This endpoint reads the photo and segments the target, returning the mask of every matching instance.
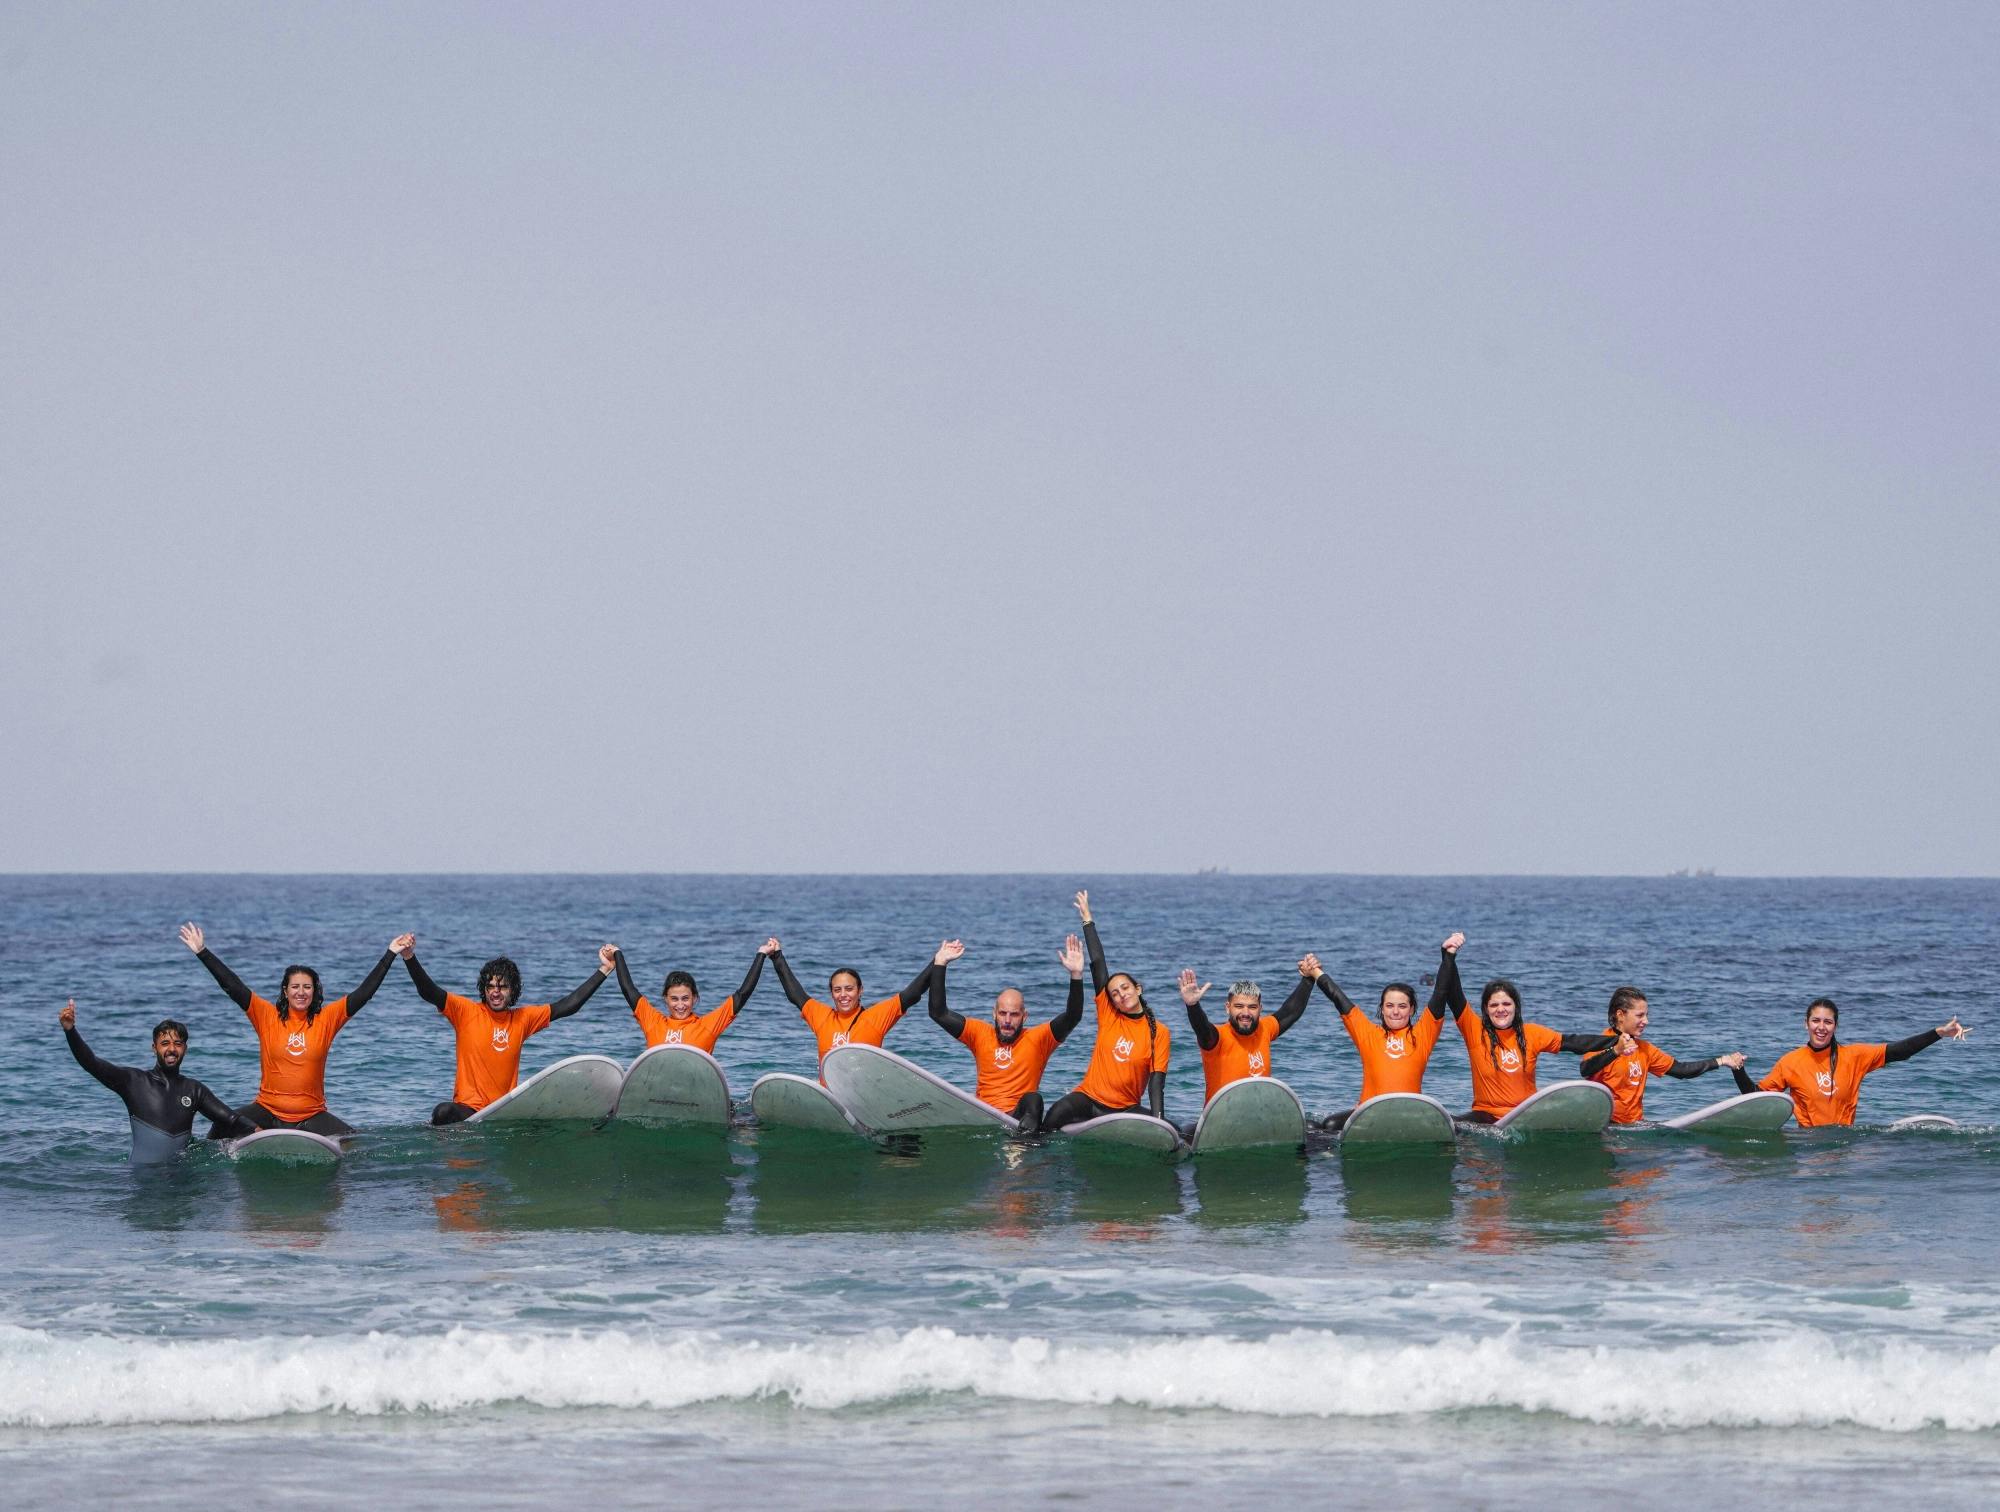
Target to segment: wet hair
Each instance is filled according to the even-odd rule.
[[[483,1001],[488,984],[496,978],[507,991],[508,1006],[512,1006],[519,1000],[522,984],[518,966],[509,958],[502,956],[490,960],[481,967],[477,978],[479,995]]]
[[[844,966],[834,970],[830,975],[828,981],[830,992],[833,983],[839,976],[844,974],[854,977],[857,993],[861,990],[863,980],[859,972],[851,967]]]
[[[1482,989],[1480,1016],[1483,1037],[1496,1073],[1500,1070],[1499,1062],[1500,1048],[1498,1034],[1488,1015],[1488,1007],[1492,996],[1504,993],[1514,1001],[1516,1008],[1514,1021],[1511,1027],[1525,1068],[1527,1042],[1523,1027],[1524,1013],[1521,994],[1517,986],[1509,979],[1499,978],[1488,981]]]
[[[323,989],[319,975],[313,968],[300,964],[293,964],[286,967],[281,975],[281,981],[276,1005],[281,1022],[288,1021],[290,1011],[285,988],[295,974],[304,974],[311,980],[313,989],[311,1000],[304,1014],[309,1026],[316,1018],[324,1003]]]
[[[1386,998],[1393,993],[1402,993],[1411,1004],[1412,1014],[1412,1023],[1414,1024],[1417,1008],[1417,994],[1414,987],[1405,982],[1392,982],[1384,986],[1378,999],[1378,1022],[1381,1022],[1382,1011],[1386,1005]]]
[[[676,987],[685,987],[697,998],[699,998],[699,990],[694,977],[686,971],[677,969],[669,972],[664,979],[663,996]]]
[[[1261,1004],[1263,995],[1260,987],[1256,982],[1249,980],[1239,980],[1229,985],[1226,1000],[1241,997],[1247,997],[1255,1000]]]
[[[1815,998],[1808,1006],[1806,1016],[1809,1022],[1813,1010],[1824,1007],[1832,1014],[1836,1027],[1836,1034],[1829,1042],[1829,1074],[1837,1079],[1837,1067],[1839,1047],[1837,1036],[1838,1006],[1832,999],[1825,997]]]
[[[1614,989],[1607,1010],[1607,1024],[1616,1031],[1619,1014],[1649,1001],[1645,992],[1634,986],[1622,985]]]
[[[172,1034],[177,1036],[185,1047],[189,1042],[190,1037],[187,1025],[177,1020],[169,1018],[162,1020],[153,1027],[151,1038],[156,1041],[162,1034]]]

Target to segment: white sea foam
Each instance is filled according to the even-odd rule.
[[[995,1399],[1327,1417],[1490,1409],[1547,1413],[1582,1422],[1667,1428],[1850,1425],[1897,1433],[1935,1427],[1968,1432],[2000,1428],[2000,1348],[1949,1350],[1905,1340],[1873,1340],[1808,1332],[1731,1344],[1579,1348],[1555,1346],[1512,1332],[1479,1340],[1398,1345],[1303,1329],[1253,1341],[1178,1336],[1121,1343],[1058,1343],[928,1328],[790,1343],[756,1343],[704,1334],[508,1333],[460,1328],[440,1335],[183,1341],[62,1335],[0,1326],[0,1427],[50,1427],[247,1421],[293,1413],[444,1414],[505,1402],[560,1408],[672,1408],[700,1402],[781,1399],[814,1411],[959,1392]]]

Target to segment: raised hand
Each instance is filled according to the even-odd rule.
[[[1211,987],[1213,983],[1204,983],[1197,987],[1197,974],[1191,969],[1184,969],[1179,973],[1178,983],[1180,995],[1184,1004],[1190,1007],[1196,1006]]]
[[[769,937],[758,949],[759,954],[767,957],[777,953],[781,950],[780,942],[776,936]]]
[[[60,1026],[66,1031],[74,1029],[76,1021],[76,1009],[73,999],[69,999],[58,1015]]]
[[[1309,953],[1298,961],[1298,970],[1301,976],[1317,981],[1324,973],[1323,967],[1316,954]]]
[[[1465,935],[1461,932],[1455,932],[1446,938],[1442,945],[1443,953],[1455,956],[1465,941]]]
[[[1074,896],[1073,905],[1079,913],[1083,924],[1087,925],[1093,922],[1087,890],[1079,890]]]
[[[388,948],[401,958],[407,961],[413,955],[415,935],[409,931],[395,937],[390,943]]]
[[[179,937],[189,950],[199,956],[205,946],[205,938],[203,930],[195,923],[189,922],[182,925],[179,931]]]
[[[1621,1032],[1618,1037],[1616,1052],[1619,1056],[1631,1055],[1637,1051],[1637,1040],[1629,1033]]]
[[[937,966],[947,966],[964,955],[965,948],[961,940],[949,939],[942,942],[933,958],[933,964]]]
[[[616,959],[619,949],[615,944],[607,943],[600,946],[598,953],[599,969],[602,973],[608,976],[614,974],[616,967]]]
[[[1081,980],[1085,963],[1085,954],[1083,943],[1073,934],[1066,937],[1065,944],[1059,958],[1071,978],[1075,980]]]
[[[1947,1023],[1938,1027],[1938,1033],[1941,1039],[1963,1040],[1968,1037],[1971,1031],[1968,1027],[1961,1025],[1955,1014]]]
[[[1741,1052],[1733,1052],[1716,1057],[1719,1066],[1740,1069],[1745,1065],[1745,1055]]]

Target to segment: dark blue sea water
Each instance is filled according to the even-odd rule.
[[[1187,1507],[1273,1494],[1359,1506],[1695,1505],[1808,1494],[1820,1505],[1987,1505],[2000,1464],[1999,1098],[1984,970],[2000,943],[1996,882],[1164,877],[146,877],[0,878],[0,1446],[11,1504],[191,1505],[256,1498],[307,1506],[444,1498],[494,1505],[1014,1505],[1070,1494]],[[1089,886],[1112,965],[1136,972],[1177,1036],[1169,1110],[1198,1112],[1202,1078],[1169,978],[1183,964],[1220,983],[1253,976],[1275,1002],[1310,948],[1357,999],[1432,969],[1441,937],[1463,928],[1465,977],[1513,976],[1536,1022],[1592,1028],[1621,981],[1649,991],[1655,1042],[1688,1058],[1741,1048],[1759,1073],[1800,1039],[1806,1001],[1835,995],[1846,1041],[1895,1039],[1959,1014],[1979,1032],[1869,1078],[1858,1128],[1728,1144],[1635,1130],[1567,1149],[1462,1138],[1455,1159],[1365,1162],[1316,1145],[1306,1158],[1148,1163],[974,1136],[896,1149],[776,1141],[750,1127],[708,1142],[629,1127],[429,1130],[422,1119],[451,1086],[451,1033],[397,971],[335,1046],[329,1101],[365,1133],[331,1174],[251,1170],[204,1146],[169,1173],[130,1170],[122,1109],[69,1060],[54,1019],[67,996],[101,1055],[140,1063],[159,1016],[192,1024],[189,1070],[234,1102],[255,1094],[255,1039],[174,933],[190,917],[248,982],[269,994],[287,961],[311,962],[341,992],[407,927],[440,983],[467,992],[481,960],[511,953],[540,1002],[587,976],[603,940],[621,943],[645,987],[685,965],[716,1003],[771,932],[810,984],[851,963],[883,994],[906,982],[944,936],[965,938],[953,1006],[971,1013],[1015,983],[1039,1019],[1060,1007],[1074,887]],[[811,1071],[814,1041],[769,976],[718,1051],[739,1098],[764,1070]],[[1351,1104],[1359,1078],[1347,1039],[1321,1003],[1277,1047],[1276,1070],[1316,1113]],[[643,1043],[614,985],[528,1046],[523,1072],[584,1050],[631,1058]],[[970,1058],[917,1012],[888,1045],[967,1085]],[[1725,1074],[1652,1086],[1647,1111],[1665,1117],[1734,1091]],[[1470,1100],[1463,1048],[1448,1030],[1426,1087],[1455,1108]],[[1890,1121],[1921,1110],[1959,1119],[1958,1133],[1886,1133]],[[1087,1056],[1087,1029],[1051,1064],[1049,1090],[1072,1086]]]

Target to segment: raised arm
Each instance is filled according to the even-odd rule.
[[[1455,1016],[1466,1004],[1456,960],[1457,954],[1465,939],[1463,932],[1455,932],[1442,943],[1440,961],[1431,996],[1425,1010],[1440,1020]]]
[[[1337,1012],[1343,1016],[1357,1011],[1357,1006],[1323,968],[1316,955],[1309,955],[1301,961],[1300,968],[1336,1008]]]
[[[1310,973],[1304,970],[1302,961],[1300,979],[1273,1015],[1277,1025],[1276,1034],[1281,1036],[1288,1031],[1303,1013],[1314,987],[1314,981]]]
[[[1069,985],[1065,1007],[1061,1013],[1049,1022],[1052,1035],[1058,1044],[1062,1044],[1081,1021],[1084,1003],[1082,976],[1085,960],[1082,942],[1074,935],[1069,935],[1060,958],[1069,975]]]
[[[767,939],[754,955],[745,975],[733,996],[734,1006],[739,1013],[754,992],[760,980],[766,958],[776,952],[779,942],[773,937]]]
[[[347,994],[346,1000],[347,1012],[351,1016],[361,1010],[378,990],[396,956],[396,944],[405,937],[399,936],[390,945],[360,984]]]
[[[550,1006],[551,1021],[559,1020],[577,1012],[612,973],[618,950],[615,945],[607,944],[599,948],[599,967],[582,983],[563,998]]]
[[[107,1088],[124,1097],[135,1069],[106,1062],[92,1051],[75,1027],[75,1001],[69,1000],[59,1014],[59,1022],[63,1028],[67,1044],[74,1058],[83,1069]]]
[[[1885,1049],[1885,1064],[1892,1064],[1905,1060],[1942,1039],[1964,1040],[1971,1031],[1961,1025],[1955,1016],[1945,1024],[1888,1045]]]
[[[214,953],[206,948],[204,933],[198,925],[188,921],[179,930],[181,940],[198,958],[238,1008],[247,1011],[252,997],[250,990]]]
[[[1101,993],[1106,989],[1110,976],[1101,943],[1090,908],[1087,891],[1080,890],[1075,896],[1074,903],[1081,918],[1089,961],[1094,992]]]
[[[621,951],[614,952],[613,961],[616,977],[622,994],[630,1007],[636,1009],[642,996],[629,971],[628,965]]]
[[[923,997],[935,967],[935,958],[927,961],[919,972],[906,987],[898,992],[897,999],[899,1006],[906,1009],[920,1001]]]
[[[415,956],[413,935],[401,937],[404,942],[397,953],[403,961],[420,997],[427,1003],[441,1010],[445,1007],[447,995],[429,976]]]
[[[1197,986],[1197,974],[1191,969],[1182,969],[1178,979],[1179,992],[1187,1011],[1189,1021],[1201,1050],[1212,1050],[1219,1041],[1219,1033],[1200,1006],[1201,999],[1213,984],[1204,983]]]
[[[779,978],[782,989],[788,999],[795,1007],[802,1008],[810,1000],[809,995],[799,982],[780,948],[771,949],[770,961]]]
[[[966,1024],[963,1016],[949,1009],[947,1004],[946,979],[948,963],[963,953],[963,947],[954,941],[941,946],[933,962],[929,977],[928,1013],[931,1019],[955,1038],[961,1038]],[[957,946],[957,950],[947,951],[950,946]]]

